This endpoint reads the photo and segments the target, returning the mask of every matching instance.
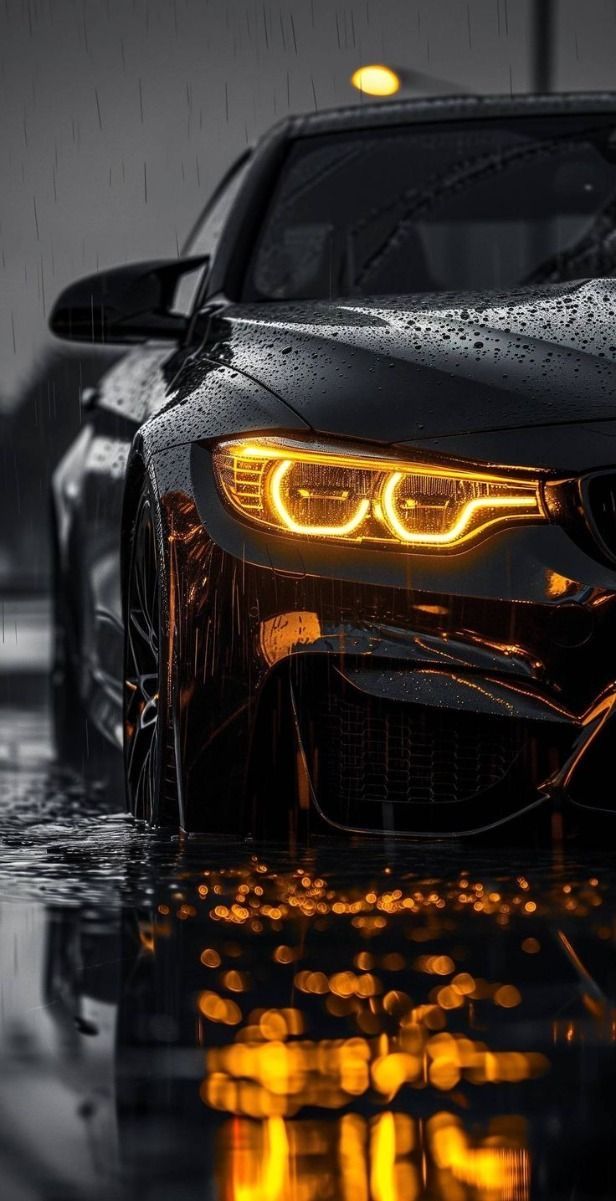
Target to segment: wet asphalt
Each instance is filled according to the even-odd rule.
[[[294,849],[151,834],[126,817],[119,787],[82,781],[54,760],[46,698],[48,624],[45,603],[5,603],[0,648],[0,1195],[4,1201],[168,1201],[502,1201],[612,1199],[616,1194],[613,1149],[616,1108],[616,858],[609,834],[583,845],[552,840],[540,847],[366,843]]]

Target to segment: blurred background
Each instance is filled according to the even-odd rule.
[[[114,357],[114,350],[85,357],[47,337],[46,319],[55,295],[73,278],[122,261],[175,256],[220,175],[242,150],[285,113],[362,103],[362,94],[351,86],[350,77],[362,63],[385,63],[397,69],[403,94],[605,89],[616,86],[616,2],[610,0],[411,0],[3,0],[0,13],[0,456],[0,591],[43,589],[47,586],[46,499],[50,469],[80,423],[79,394]]]

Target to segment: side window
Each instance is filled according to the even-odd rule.
[[[203,256],[213,257],[224,225],[230,210],[243,181],[249,158],[248,151],[229,170],[209,202],[183,248],[182,257]],[[188,316],[192,311],[201,289],[205,269],[201,267],[183,276],[178,285],[174,300],[173,311]]]
[[[182,257],[205,256],[213,257],[226,219],[243,181],[249,158],[249,152],[245,152],[231,167],[214,193],[182,249]],[[191,314],[200,291],[204,276],[205,269],[201,267],[183,276],[178,285],[174,300],[173,311],[187,316]]]
[[[208,255],[212,257],[216,249],[223,226],[243,181],[249,161],[249,152],[245,152],[231,167],[214,193],[190,235],[183,249],[183,255],[188,256]]]

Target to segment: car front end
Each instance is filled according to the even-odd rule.
[[[107,302],[108,276],[88,281],[61,305],[51,325],[61,336],[166,340],[169,354],[156,387],[146,369],[138,386],[125,376],[132,411],[122,533],[125,629],[132,553],[144,501],[157,520],[151,574],[156,601],[147,689],[137,664],[122,679],[130,799],[133,748],[150,713],[148,752],[149,803],[130,810],[154,823],[162,811],[186,829],[258,835],[313,830],[440,836],[485,832],[564,797],[591,808],[609,763],[616,676],[612,631],[616,586],[616,287],[616,95],[470,98],[368,105],[284,121],[251,154],[211,255],[195,245],[188,260],[111,273],[115,303]],[[197,266],[202,272],[189,316],[177,313],[175,284]],[[127,422],[121,387],[101,398],[101,421]]]
[[[580,411],[552,425],[536,384],[526,424],[511,429],[493,387],[492,428],[453,432],[419,402],[412,419],[425,427],[408,442],[397,438],[395,392],[415,388],[405,340],[399,338],[400,301],[394,318],[383,306],[362,307],[364,341],[378,333],[384,352],[351,367],[357,404],[352,414],[338,403],[338,433],[322,418],[320,430],[308,425],[310,389],[300,418],[290,405],[287,429],[273,416],[265,429],[262,414],[226,436],[204,436],[151,453],[169,544],[179,669],[180,757],[184,765],[183,824],[189,829],[237,829],[238,821],[256,835],[307,824],[311,829],[435,836],[476,834],[562,796],[592,808],[611,739],[616,673],[612,634],[616,596],[616,545],[612,533],[616,472],[608,466],[616,425],[612,417],[584,421],[584,409],[593,412],[592,357],[579,381]],[[269,362],[283,394],[289,377],[283,373],[297,331],[320,344],[334,332],[338,366],[350,352],[356,314],[339,305],[301,312],[266,314]],[[224,314],[202,370],[215,391],[217,379],[241,378],[251,317],[238,308],[237,317]],[[531,337],[510,328],[539,305],[538,330],[552,305],[527,295],[506,308],[510,344]],[[487,358],[474,346],[449,380],[448,405]],[[382,437],[359,438],[356,412],[367,429],[365,392],[378,396],[383,377],[395,375],[386,407],[373,399],[371,421]],[[570,348],[558,351],[548,385],[566,393]],[[451,305],[431,318],[437,324],[460,337]],[[253,330],[250,347],[255,376],[262,370]],[[461,328],[479,322],[479,308],[468,307]],[[184,402],[190,408],[199,393],[192,380]],[[398,320],[398,354],[389,337]],[[611,364],[601,366],[603,391]]]

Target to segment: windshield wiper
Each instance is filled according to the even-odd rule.
[[[555,283],[588,277],[606,277],[612,275],[616,269],[616,195],[613,195],[609,202],[596,216],[589,230],[570,247],[552,255],[537,267],[523,282],[523,286],[547,283]]]

